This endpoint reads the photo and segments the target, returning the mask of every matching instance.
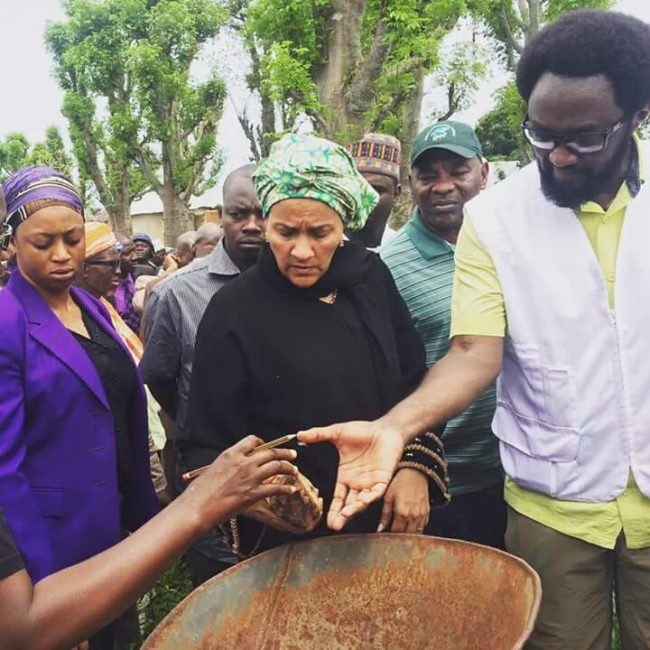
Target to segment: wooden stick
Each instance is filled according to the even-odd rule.
[[[284,436],[260,445],[252,450],[248,455],[261,451],[274,448],[280,446],[289,442],[296,438],[297,434],[289,434]],[[206,465],[189,472],[182,474],[182,480],[187,482],[203,474],[211,465]]]

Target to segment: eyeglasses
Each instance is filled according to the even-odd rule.
[[[106,266],[111,268],[115,272],[119,271],[120,266],[120,262],[119,258],[114,260],[94,260],[86,261],[85,264],[87,266]]]
[[[535,148],[547,151],[551,151],[561,144],[574,154],[582,155],[596,153],[603,150],[607,145],[610,137],[624,125],[627,118],[625,117],[604,131],[582,133],[560,134],[531,126],[527,117],[522,126],[522,130],[527,141]]]

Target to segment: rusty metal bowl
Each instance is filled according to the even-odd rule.
[[[542,593],[538,576],[524,561],[503,552],[471,543],[414,535],[373,534],[329,537],[283,546],[259,555],[223,573],[198,588],[162,621],[143,645],[142,650],[181,650],[197,648],[216,650],[337,650],[364,649],[509,650],[521,648],[532,630]]]

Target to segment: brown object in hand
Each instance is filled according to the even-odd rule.
[[[319,497],[318,491],[306,477],[299,473],[295,476],[289,475],[276,475],[264,482],[271,484],[280,484],[295,485],[297,489],[293,495],[278,495],[265,498],[271,511],[278,517],[295,527],[306,532],[313,530],[321,519],[323,512],[322,501]]]

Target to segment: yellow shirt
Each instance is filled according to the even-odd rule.
[[[505,497],[510,507],[527,517],[562,533],[604,548],[613,549],[622,529],[625,533],[628,548],[636,549],[650,546],[650,500],[641,493],[631,474],[627,488],[615,501],[604,503],[589,503],[558,500],[547,495],[522,488],[510,479],[506,480]],[[507,325],[505,304],[496,269],[490,256],[479,240],[470,218],[466,218],[457,243],[455,258],[456,268],[452,305],[451,336],[468,335],[505,336]],[[624,182],[607,211],[594,202],[585,203],[577,215],[594,250],[606,282],[611,307],[614,301],[615,265],[626,208],[633,198]]]

